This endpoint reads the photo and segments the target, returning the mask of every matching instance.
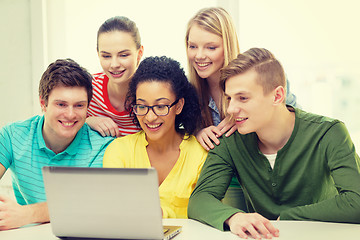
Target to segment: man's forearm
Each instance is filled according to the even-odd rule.
[[[23,206],[24,210],[26,213],[27,222],[29,222],[25,224],[38,223],[43,223],[48,222],[50,221],[49,216],[48,207],[46,202],[40,202],[42,203],[38,203],[26,205]]]

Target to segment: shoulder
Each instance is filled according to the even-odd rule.
[[[108,80],[108,78],[105,73],[101,72],[103,73],[97,73],[92,75],[93,77],[92,84],[95,89],[99,88],[102,89],[104,84],[106,84]]]
[[[101,73],[96,73],[92,75],[93,77],[93,81],[105,81],[103,80],[107,79],[107,77],[105,73],[103,72],[99,72]]]
[[[295,114],[296,120],[295,124],[300,126],[299,127],[303,130],[309,132],[311,131],[318,134],[322,132],[325,133],[331,128],[334,126],[339,126],[344,124],[340,121],[340,120],[320,115],[304,111],[300,109],[296,108],[294,108],[295,110]]]
[[[37,115],[26,120],[13,122],[8,124],[1,129],[1,132],[7,132],[13,136],[14,136],[14,133],[18,133],[15,135],[28,135],[31,130],[33,130],[37,128],[40,121],[42,120],[42,116]]]
[[[206,156],[208,152],[201,146],[194,135],[186,135],[183,140],[180,146],[181,150],[184,151],[194,154]]]

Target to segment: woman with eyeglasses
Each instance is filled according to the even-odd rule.
[[[130,135],[115,139],[106,150],[103,161],[103,167],[114,167],[135,168],[154,167],[158,172],[160,202],[164,218],[187,218],[187,211],[188,199],[196,184],[202,166],[207,156],[207,151],[197,142],[196,138],[192,135],[197,128],[200,120],[200,110],[197,96],[195,90],[188,81],[183,70],[178,62],[164,56],[162,57],[148,57],[141,62],[131,81],[125,104],[136,124],[140,126],[143,131]]]

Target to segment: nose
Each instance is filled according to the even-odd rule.
[[[75,111],[73,107],[69,107],[66,112],[66,117],[70,120],[75,118],[76,116],[76,115]]]
[[[204,59],[206,57],[202,48],[197,48],[196,51],[195,58],[198,59]]]
[[[230,100],[228,104],[227,111],[228,114],[233,115],[240,112],[240,108],[237,106],[235,104],[233,100]]]
[[[145,115],[146,120],[149,122],[151,122],[155,120],[155,118],[156,120],[158,116],[154,113],[153,109],[149,109],[148,113]]]
[[[120,62],[118,58],[116,57],[118,56],[116,56],[112,58],[111,61],[111,68],[119,68],[120,66]]]

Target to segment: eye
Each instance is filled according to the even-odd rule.
[[[197,47],[193,45],[188,45],[188,48],[191,49],[195,49]]]
[[[78,104],[74,106],[77,108],[84,108],[85,106],[85,104]]]
[[[249,99],[246,97],[241,96],[240,98],[239,96],[239,100],[242,101],[247,101]]]
[[[148,108],[144,105],[136,105],[136,106],[138,110],[142,110]]]
[[[166,105],[158,105],[154,106],[159,110],[162,110],[166,108],[168,106]]]
[[[210,50],[216,50],[217,48],[218,47],[214,47],[212,46],[207,48]]]
[[[119,56],[123,58],[127,57],[131,54],[120,54]]]
[[[65,107],[67,105],[63,103],[57,103],[56,105],[60,107]]]

